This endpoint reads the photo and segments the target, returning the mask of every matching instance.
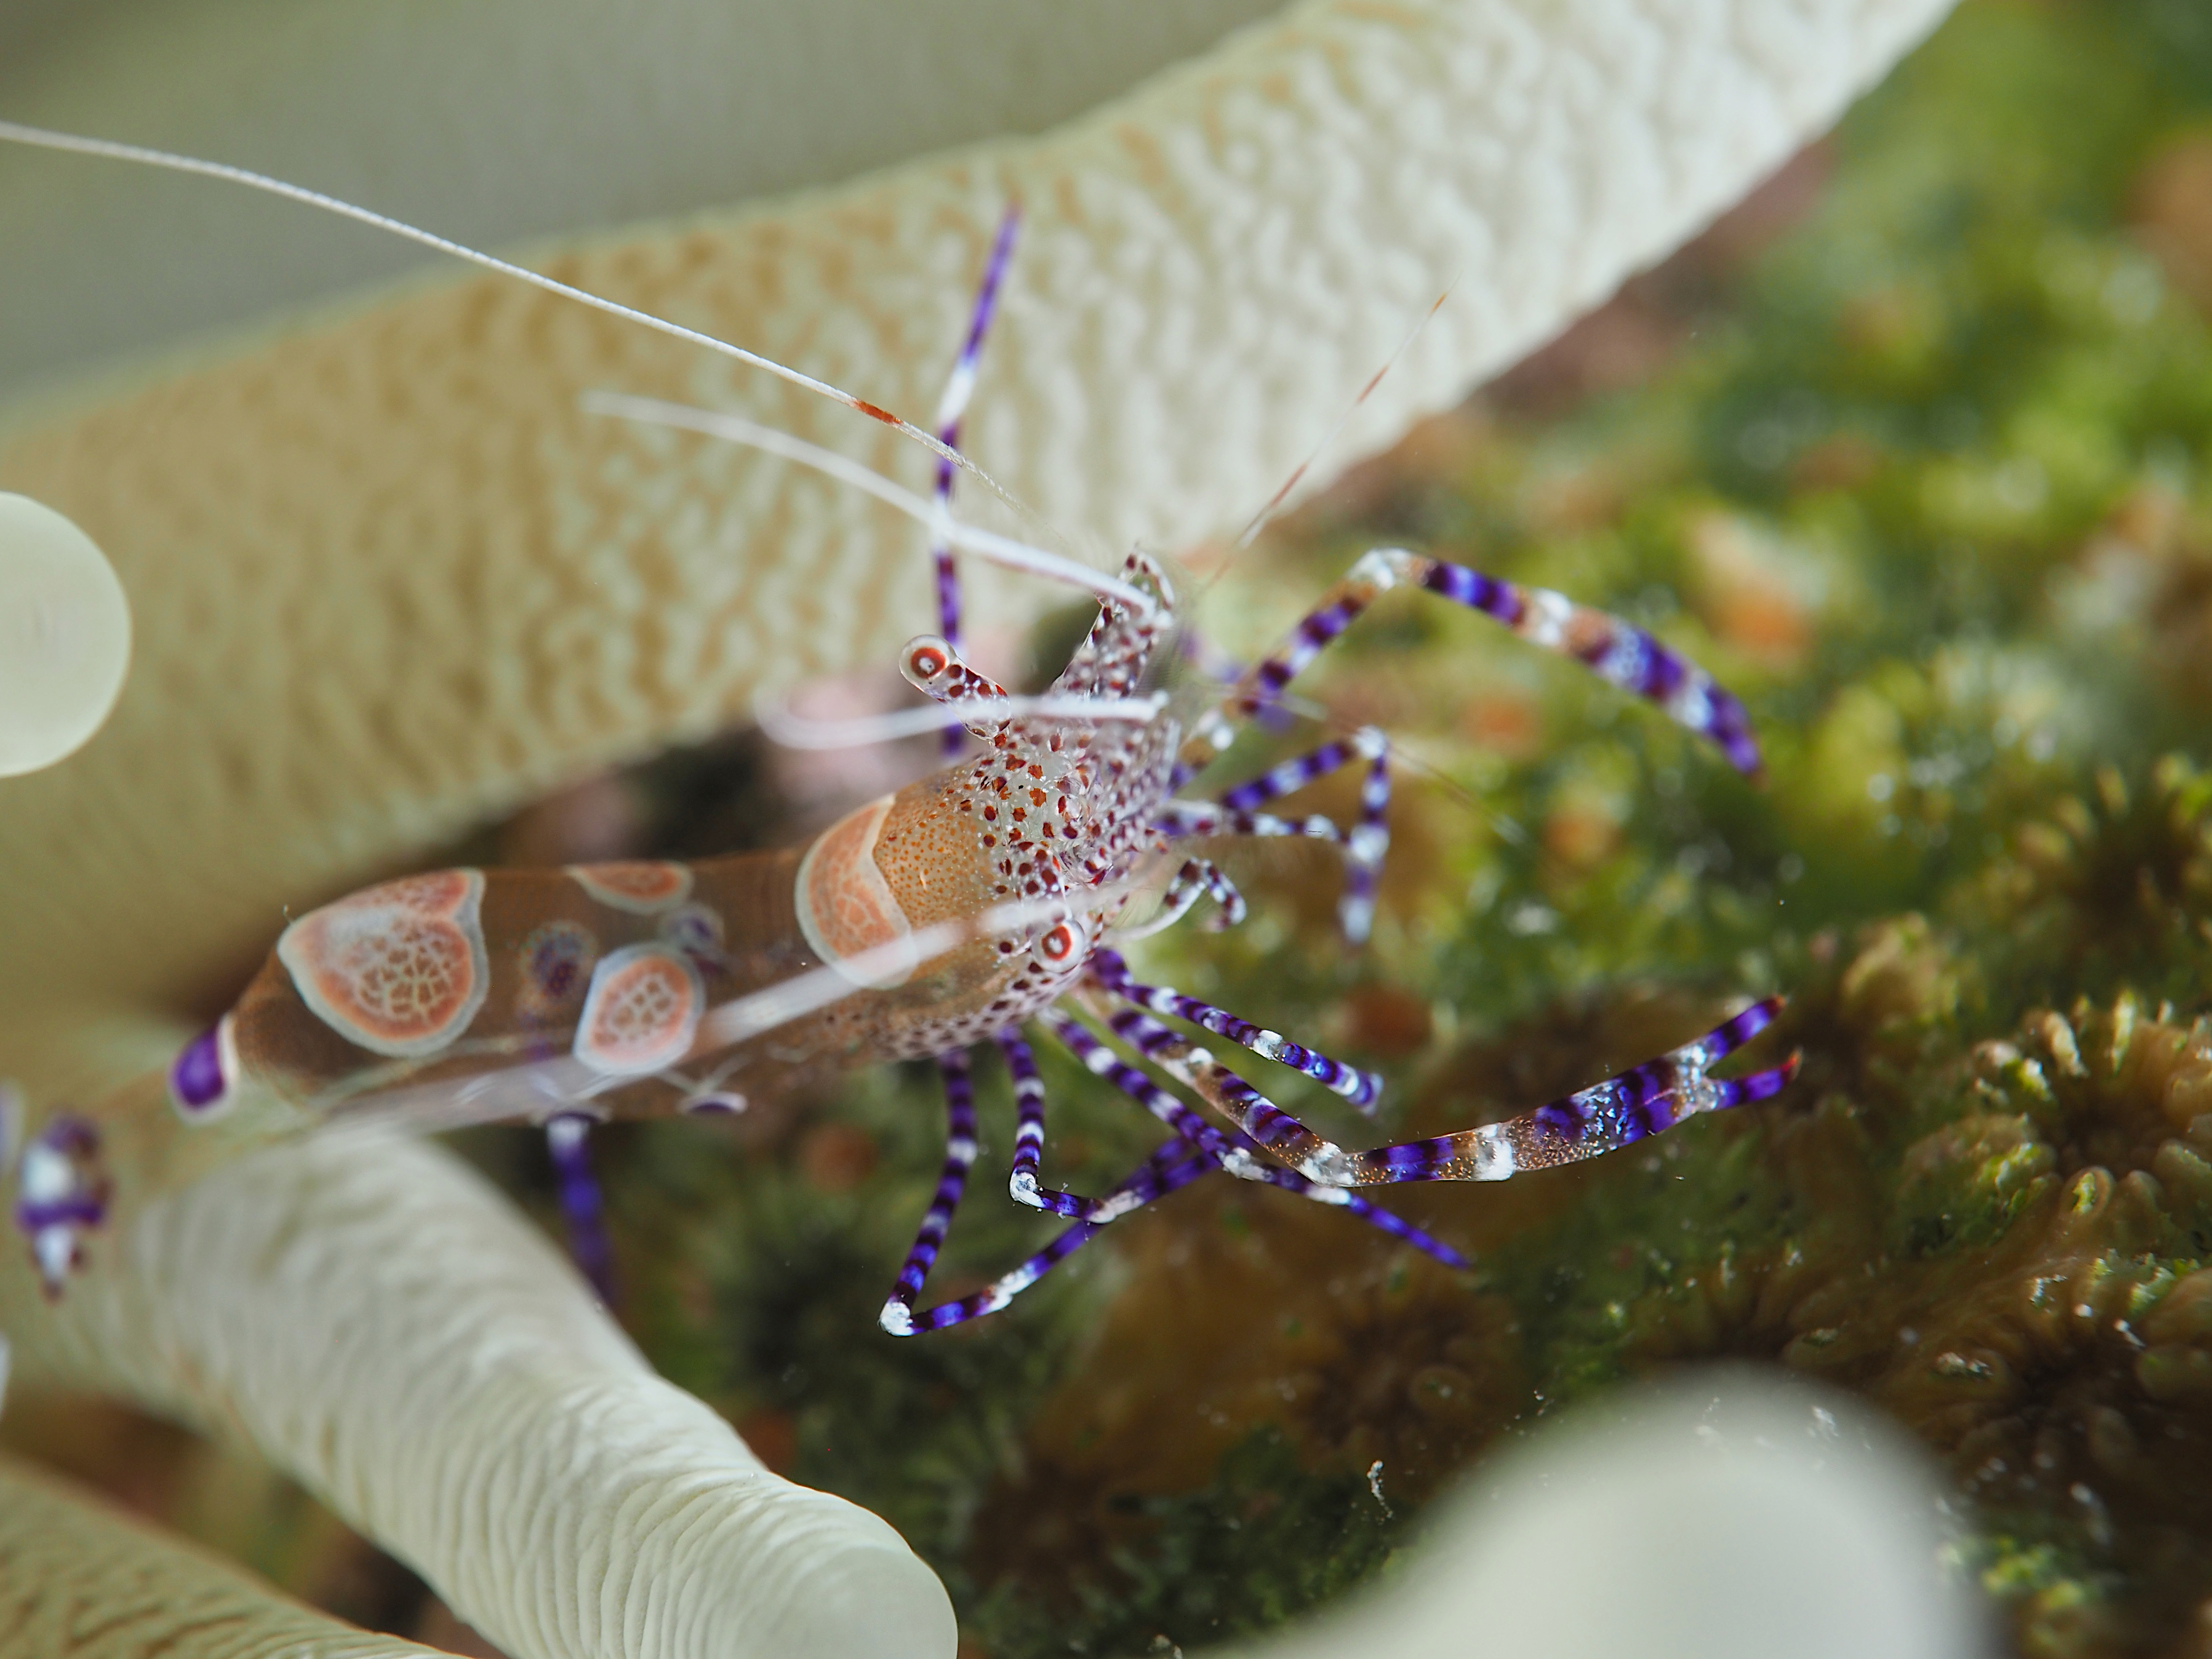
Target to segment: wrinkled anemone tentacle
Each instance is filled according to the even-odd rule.
[[[38,148],[128,162],[239,185],[359,222],[758,369],[891,427],[937,456],[941,465],[959,467],[979,478],[1004,500],[1013,501],[1010,494],[946,442],[874,404],[830,384],[714,337],[601,297],[400,221],[307,188],[234,166],[125,143],[0,121],[0,140]]]
[[[1367,551],[1271,654],[1249,668],[1222,702],[1197,722],[1180,758],[1195,769],[1227,747],[1238,726],[1279,698],[1284,690],[1383,592],[1400,586],[1417,586],[1493,617],[1530,642],[1577,660],[1607,682],[1657,705],[1686,729],[1714,744],[1734,768],[1756,780],[1763,767],[1742,704],[1702,670],[1632,624],[1547,589],[1528,588],[1398,548]]]
[[[962,419],[973,391],[981,350],[993,319],[1000,284],[1009,264],[1020,216],[1018,204],[1010,204],[1003,216],[978,289],[968,331],[934,413],[937,436],[948,450],[957,452]],[[931,531],[931,549],[941,635],[957,648],[962,641],[962,606],[952,543],[951,501],[957,471],[951,459],[939,459],[932,500],[938,518]],[[942,749],[947,756],[958,754],[963,745],[961,732],[950,726],[943,732]]]
[[[1267,502],[1247,524],[1234,544],[1239,552],[1249,546],[1308,473],[1316,459],[1331,447],[1448,301],[1457,286],[1461,276],[1455,273],[1428,308],[1412,325],[1383,364],[1377,368],[1316,444],[1284,480]]]

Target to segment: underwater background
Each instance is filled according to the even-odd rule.
[[[1380,605],[1299,685],[1334,724],[1385,726],[1404,757],[1375,944],[1342,945],[1333,848],[1243,848],[1223,860],[1252,900],[1252,920],[1224,934],[1188,921],[1131,953],[1140,972],[1383,1071],[1390,1139],[1503,1117],[1689,1039],[1746,998],[1783,990],[1792,1004],[1745,1066],[1803,1049],[1803,1073],[1778,1101],[1690,1124],[1645,1148],[1500,1186],[1393,1189],[1386,1201],[1476,1259],[1458,1275],[1312,1204],[1213,1180],[1125,1222],[1001,1316],[913,1342],[882,1336],[874,1317],[935,1182],[943,1111],[927,1067],[863,1073],[809,1115],[616,1127],[598,1135],[629,1329],[660,1370],[726,1413],[772,1467],[882,1512],[947,1579],[970,1659],[1161,1652],[1259,1630],[1393,1567],[1432,1493],[1553,1413],[1622,1381],[1718,1358],[1768,1362],[1863,1396],[1920,1439],[1956,1485],[1954,1567],[1993,1597],[2021,1655],[2212,1656],[2212,9],[2193,0],[1972,0],[1885,85],[1744,205],[1531,361],[1276,526],[1251,550],[1175,549],[1208,644],[1249,660],[1366,546],[1395,542],[1620,611],[1710,669],[1750,708],[1771,773],[1753,789],[1662,718],[1472,616],[1407,594]],[[112,1406],[11,1398],[0,1441],[71,1470],[348,1619],[465,1651],[489,1652],[416,1581],[260,1464]],[[742,735],[594,786],[485,836],[470,857],[543,863],[612,812],[629,852],[690,855],[799,839],[836,788]],[[983,1066],[984,1162],[930,1295],[973,1289],[1056,1230],[996,1197],[1012,1125],[1004,1076]],[[1054,1110],[1048,1173],[1096,1191],[1157,1138],[1149,1120],[1063,1056],[1041,1054]],[[539,1138],[482,1130],[467,1150],[557,1227]],[[1360,1126],[1319,1088],[1279,1097],[1346,1140]],[[1351,816],[1351,780],[1309,790],[1289,808]],[[1255,771],[1312,728],[1240,745],[1229,765]],[[1032,642],[1039,666],[1065,656],[1075,617]]]

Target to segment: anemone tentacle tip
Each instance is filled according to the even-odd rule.
[[[27,496],[0,491],[0,777],[42,770],[76,752],[100,728],[120,694],[131,656],[131,616],[122,586],[98,545],[68,517]]]

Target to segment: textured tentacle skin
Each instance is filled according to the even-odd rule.
[[[933,1573],[873,1515],[768,1473],[708,1407],[654,1376],[544,1237],[442,1148],[408,1139],[314,1139],[244,1157],[183,1191],[119,1209],[93,1243],[96,1266],[49,1304],[18,1252],[0,1267],[0,1304],[21,1370],[31,1378],[126,1394],[188,1424],[247,1437],[349,1519],[434,1577],[455,1611],[510,1652],[554,1656],[933,1655],[952,1652],[953,1617]]]
[[[0,1460],[0,1646],[11,1654],[52,1656],[52,1659],[429,1659],[440,1650],[359,1630],[275,1595],[233,1565],[155,1533],[57,1480],[9,1460]]]

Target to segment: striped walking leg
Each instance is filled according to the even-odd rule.
[[[894,1323],[887,1304],[884,1325],[894,1335],[906,1335],[946,1328],[1000,1310],[1103,1231],[1099,1224],[1078,1221],[984,1290],[918,1312],[902,1307],[901,1318]],[[1180,1139],[1170,1139],[1108,1194],[1110,1200],[1129,1200],[1127,1208],[1139,1207],[1188,1185],[1217,1168],[1206,1154]]]
[[[1139,1070],[1119,1060],[1102,1042],[1064,1016],[1054,1016],[1067,1029],[1054,1030],[1092,1071],[1193,1141],[1229,1173],[1339,1208],[1457,1269],[1469,1265],[1459,1253],[1409,1223],[1338,1185],[1333,1187],[1268,1162],[1257,1155],[1262,1149],[1241,1129],[1224,1135]],[[1140,1051],[1188,1082],[1175,1062],[1194,1053],[1185,1041],[1142,1014],[1136,1015],[1146,1045]],[[1220,1071],[1200,1050],[1194,1054],[1207,1070]]]
[[[913,1334],[915,1304],[940,1250],[961,1199],[978,1149],[971,1075],[967,1054],[956,1049],[936,1057],[946,1098],[948,1126],[945,1155],[936,1191],[896,1283],[878,1316],[883,1328],[895,1336]]]
[[[1343,739],[1332,740],[1307,753],[1279,763],[1261,777],[1229,789],[1212,803],[1171,802],[1157,822],[1170,836],[1227,833],[1306,835],[1334,841],[1344,847],[1347,861],[1346,886],[1339,907],[1340,924],[1352,943],[1364,942],[1371,928],[1376,879],[1389,842],[1387,817],[1391,789],[1387,735],[1368,726]],[[1346,764],[1365,762],[1358,823],[1346,832],[1326,818],[1310,817],[1299,825],[1257,814],[1256,809],[1310,784]]]
[[[1368,550],[1273,653],[1251,666],[1217,707],[1197,720],[1180,758],[1194,769],[1227,747],[1237,727],[1279,698],[1285,689],[1382,592],[1401,586],[1419,587],[1491,617],[1525,640],[1579,662],[1607,682],[1656,705],[1686,729],[1714,744],[1735,769],[1756,779],[1762,765],[1743,706],[1702,670],[1626,621],[1575,602],[1551,590],[1522,587],[1472,569],[1394,548]]]
[[[1102,949],[1095,952],[1088,969],[1092,980],[1116,998],[1148,1012],[1182,1019],[1316,1080],[1369,1116],[1374,1115],[1382,1081],[1378,1075],[1346,1064],[1210,1004],[1168,988],[1146,985],[1133,979],[1125,960],[1115,951]],[[1120,1025],[1121,1015],[1109,1018],[1118,1033],[1146,1052]]]
[[[1011,204],[1002,216],[975,299],[968,331],[939,400],[933,422],[939,438],[949,447],[957,449],[962,421],[975,385],[981,350],[993,319],[1000,285],[1010,259],[1019,220],[1019,209]],[[949,531],[951,501],[956,471],[950,459],[939,459],[933,501],[939,522],[930,538],[942,637],[957,650],[961,643],[962,610],[957,574]],[[945,754],[958,754],[966,738],[959,727],[947,727],[941,737]]]
[[[1016,1096],[1017,1120],[1009,1188],[1010,1197],[1023,1206],[1096,1226],[1106,1224],[1150,1201],[1126,1183],[1103,1197],[1091,1199],[1042,1186],[1039,1178],[1044,1127],[1045,1091],[1031,1049],[1015,1028],[1009,1027],[994,1038],[1007,1062]]]
[[[1711,1079],[1707,1069],[1769,1025],[1783,1002],[1774,998],[1756,1003],[1692,1042],[1604,1081],[1511,1119],[1440,1137],[1355,1152],[1338,1146],[1280,1108],[1181,1036],[1133,1009],[1106,1014],[1120,1035],[1190,1089],[1267,1152],[1322,1186],[1340,1188],[1418,1181],[1492,1181],[1601,1155],[1674,1127],[1689,1117],[1770,1097],[1788,1084],[1799,1066],[1795,1054],[1778,1066],[1729,1080]]]
[[[544,1130],[566,1225],[570,1256],[604,1304],[612,1309],[617,1304],[611,1247],[605,1229],[602,1192],[592,1168],[587,1137],[595,1120],[582,1113],[562,1113],[546,1120]]]

